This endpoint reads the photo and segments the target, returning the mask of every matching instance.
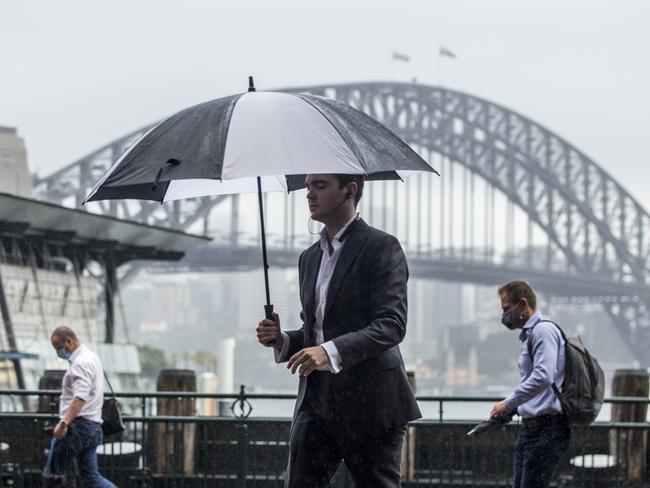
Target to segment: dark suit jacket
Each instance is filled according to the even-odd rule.
[[[396,238],[370,226],[359,219],[352,222],[343,237],[344,244],[329,285],[323,327],[325,341],[332,340],[340,353],[342,370],[328,378],[326,397],[327,406],[333,424],[348,432],[380,432],[422,417],[408,382],[399,346],[406,333],[408,267],[402,248]],[[301,253],[299,263],[300,295],[303,325],[299,330],[286,332],[290,339],[287,358],[305,347],[315,346],[314,324],[315,320],[315,288],[322,252],[319,241]],[[298,413],[314,375],[300,378],[299,390],[294,416]]]

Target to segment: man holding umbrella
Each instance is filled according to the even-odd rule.
[[[398,345],[405,335],[407,308],[407,263],[397,239],[373,228],[356,217],[356,206],[362,194],[364,178],[349,175],[365,175],[366,180],[402,180],[413,174],[437,173],[421,156],[387,128],[368,115],[344,103],[297,89],[292,92],[257,92],[250,76],[248,92],[212,100],[183,110],[154,125],[121,155],[99,180],[83,202],[118,199],[137,199],[161,202],[200,197],[203,209],[209,208],[211,196],[255,191],[258,197],[266,302],[264,307],[266,318],[258,327],[259,341],[268,346],[275,346],[279,360],[289,360],[289,367],[301,376],[292,434],[287,486],[304,487],[325,486],[341,460],[345,460],[359,486],[398,486],[401,450],[406,423],[421,416],[408,383]],[[308,184],[308,197],[312,218],[326,224],[320,242],[304,251],[299,261],[303,328],[282,334],[279,317],[273,315],[270,297],[262,193],[269,191],[291,192]]]
[[[326,487],[343,459],[359,487],[399,487],[402,446],[407,422],[422,417],[408,382],[399,346],[406,333],[408,269],[405,256],[396,238],[366,224],[357,214],[356,207],[363,193],[364,178],[360,176],[333,174],[311,174],[306,176],[307,196],[311,218],[325,224],[319,241],[304,251],[299,260],[301,315],[303,326],[296,331],[281,331],[280,316],[262,320],[257,329],[258,341],[264,345],[274,347],[277,362],[286,362],[293,373],[300,373],[299,390],[290,437],[290,452],[285,487]]]

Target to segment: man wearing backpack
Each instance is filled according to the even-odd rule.
[[[498,289],[503,313],[501,321],[509,330],[520,330],[521,347],[519,360],[520,382],[512,394],[493,406],[491,413],[493,417],[516,411],[522,420],[522,428],[519,433],[514,458],[513,488],[544,488],[549,486],[553,473],[569,446],[571,432],[567,416],[563,413],[560,401],[554,390],[553,385],[561,392],[565,374],[565,340],[559,328],[536,309],[536,294],[526,281],[511,281]]]

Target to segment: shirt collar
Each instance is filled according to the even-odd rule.
[[[522,328],[522,330],[520,333],[519,338],[522,342],[526,340],[529,332],[532,327],[543,317],[541,311],[536,311],[526,322]]]
[[[85,349],[85,345],[84,344],[80,344],[72,353],[69,359],[69,360],[71,363],[82,353],[82,349]]]
[[[541,311],[538,310],[528,319],[522,328],[522,329],[526,329],[530,328],[535,325],[538,320],[541,319],[542,315]]]
[[[336,234],[332,240],[332,246],[335,251],[342,246],[343,241],[342,237],[352,222],[359,219],[359,213],[356,213]],[[326,230],[324,227],[320,235],[320,247],[323,252],[328,251],[328,243]]]

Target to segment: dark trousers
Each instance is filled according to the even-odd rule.
[[[103,439],[102,429],[99,423],[80,418],[76,418],[69,427],[69,431],[63,439],[52,438],[49,455],[44,471],[45,486],[64,486],[63,477],[70,463],[75,462],[81,478],[84,488],[116,488],[114,484],[102,477],[98,471],[96,449]]]
[[[336,426],[318,414],[309,403],[303,403],[300,411],[294,420],[290,438],[290,451],[285,484],[285,488],[312,488],[327,487],[342,460],[346,464],[355,482],[356,488],[392,488],[400,486],[401,475],[400,471],[402,447],[407,426],[399,426],[385,432],[355,436],[337,431]]]
[[[570,429],[565,417],[561,415],[537,417],[528,422],[524,421],[518,437],[514,459],[514,465],[513,488],[545,488],[549,486],[553,473],[569,446],[570,438]]]

